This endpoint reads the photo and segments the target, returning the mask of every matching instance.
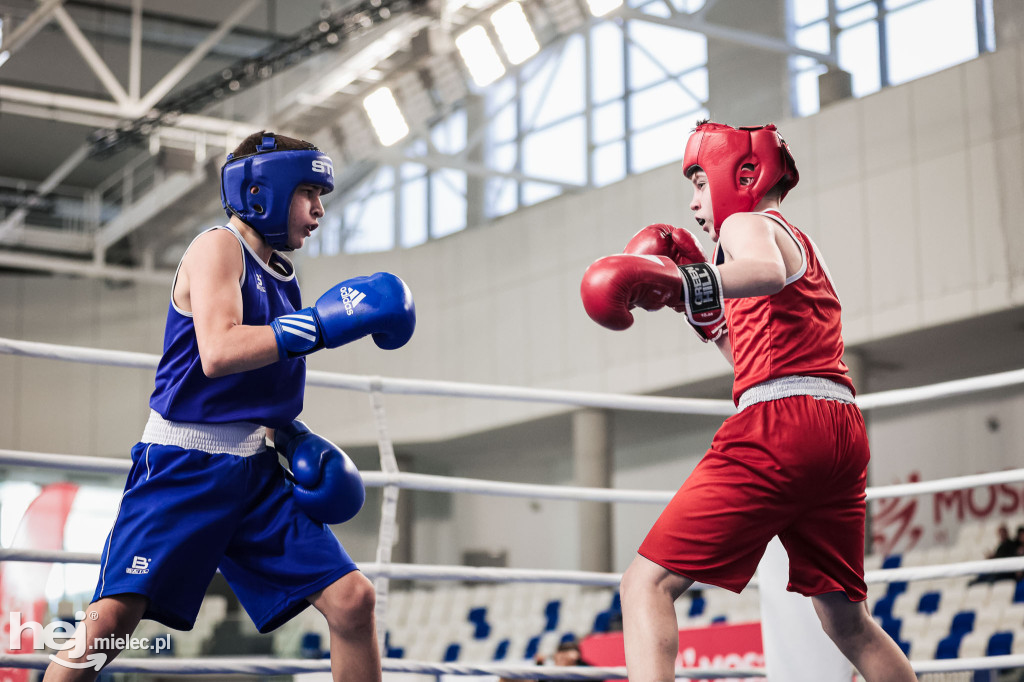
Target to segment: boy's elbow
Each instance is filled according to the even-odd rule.
[[[784,267],[779,267],[774,263],[763,263],[759,269],[756,278],[756,283],[751,287],[757,291],[754,295],[763,296],[768,296],[776,294],[782,291],[786,285],[786,275]]]
[[[200,348],[200,361],[204,375],[208,378],[212,379],[222,377],[232,373],[228,365],[227,358],[209,349],[206,353]]]

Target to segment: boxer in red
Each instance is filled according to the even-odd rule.
[[[679,636],[673,604],[696,580],[738,592],[749,582],[769,541],[777,535],[790,555],[789,590],[811,597],[825,631],[868,682],[917,680],[908,659],[868,613],[863,568],[868,437],[843,357],[839,300],[821,255],[811,240],[782,217],[779,203],[800,179],[793,157],[774,125],[740,128],[705,121],[698,124],[684,150],[683,172],[694,188],[690,209],[716,246],[710,263],[692,232],[666,225],[649,225],[634,236],[622,253],[599,259],[587,270],[580,290],[586,311],[596,322],[614,330],[632,325],[631,308],[656,310],[667,305],[682,313],[704,342],[714,342],[735,370],[733,397],[740,411],[723,422],[708,451],[646,536],[621,584],[627,666],[633,682],[668,682],[673,679]]]

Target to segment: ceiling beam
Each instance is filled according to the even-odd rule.
[[[260,0],[247,0],[238,7],[210,34],[201,42],[186,56],[175,65],[159,82],[155,84],[139,102],[135,108],[135,117],[142,117],[151,109],[203,59],[215,45],[219,42],[239,23],[253,10]]]
[[[10,36],[0,46],[0,54],[4,55],[1,60],[5,61],[17,51],[22,45],[33,37],[53,18],[55,10],[62,4],[63,0],[42,0],[32,13],[11,32]]]
[[[623,7],[614,11],[613,15],[626,19],[642,21],[700,33],[710,38],[731,42],[748,47],[756,48],[778,53],[809,57],[827,65],[838,67],[838,59],[833,55],[805,49],[790,43],[783,39],[740,29],[713,24],[686,14],[675,14],[669,17],[656,16],[631,8]]]
[[[0,250],[0,266],[24,270],[39,271],[112,280],[156,284],[169,287],[174,275],[174,270],[160,270],[102,264],[77,259],[43,256],[15,251]]]
[[[114,100],[123,106],[129,104],[129,97],[120,83],[80,29],[63,6],[57,6],[54,11],[54,15],[75,47]]]

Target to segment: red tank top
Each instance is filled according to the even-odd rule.
[[[772,210],[760,214],[776,221],[793,236],[804,256],[804,268],[788,279],[785,286],[777,295],[725,300],[725,309],[734,363],[733,399],[737,404],[743,392],[752,386],[771,379],[796,375],[826,378],[853,389],[853,384],[847,375],[848,368],[842,361],[844,345],[841,333],[841,305],[825,265],[811,239],[784,220],[779,212]]]

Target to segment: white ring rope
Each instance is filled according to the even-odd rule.
[[[404,489],[435,492],[474,493],[500,496],[577,501],[596,501],[624,503],[665,504],[675,492],[614,489],[557,485],[488,481],[458,477],[402,472],[365,471],[360,473],[367,488],[391,486]],[[867,499],[871,500],[919,495],[1024,481],[1024,468],[1005,471],[867,488]],[[95,473],[127,474],[132,462],[126,459],[43,453],[0,449],[0,466],[20,466]]]
[[[492,582],[498,583],[519,582],[558,583],[618,588],[622,574],[552,569],[523,569],[496,567],[479,567],[359,562],[359,568],[366,576],[385,576],[392,579],[411,580]],[[1024,570],[1024,556],[921,566],[913,566],[865,571],[865,581],[868,585],[1007,572]],[[0,548],[0,562],[6,561],[99,564],[101,555],[97,553],[11,548]],[[713,587],[697,583],[695,589],[708,589]],[[757,588],[756,576],[748,585]]]
[[[554,403],[614,409],[725,416],[735,414],[735,407],[730,400],[720,400],[621,395],[595,392],[567,391],[444,381],[387,378],[316,371],[308,371],[307,385],[371,392],[375,386],[383,393],[427,395]],[[944,398],[1024,384],[1024,369],[922,386],[861,395],[856,400],[861,409],[871,409]],[[0,353],[31,357],[134,368],[155,369],[159,359],[155,354],[89,348],[0,338]]]

